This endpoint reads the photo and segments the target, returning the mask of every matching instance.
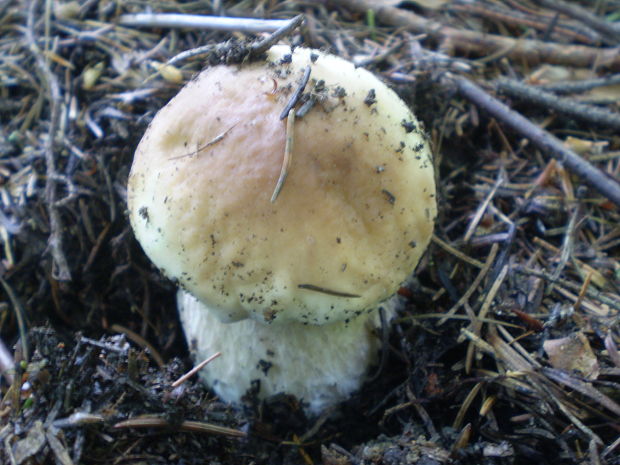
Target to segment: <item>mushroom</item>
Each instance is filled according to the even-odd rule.
[[[155,116],[136,150],[128,185],[129,218],[136,236],[150,259],[181,286],[177,299],[181,320],[193,357],[199,361],[219,350],[224,355],[201,370],[201,376],[223,400],[236,403],[252,388],[262,398],[281,392],[297,396],[312,414],[341,401],[361,386],[371,364],[376,361],[380,343],[373,330],[380,324],[376,309],[382,304],[391,315],[391,298],[414,270],[431,237],[436,210],[433,162],[425,132],[404,102],[373,74],[343,59],[314,50],[275,45],[261,62],[209,67],[190,82]]]

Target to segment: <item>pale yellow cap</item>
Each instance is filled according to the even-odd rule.
[[[432,157],[423,129],[402,100],[373,74],[342,59],[313,50],[280,46],[269,49],[266,62],[208,68],[189,83],[157,114],[137,148],[129,180],[128,197],[131,224],[145,252],[162,271],[205,304],[225,322],[249,317],[274,324],[292,320],[318,325],[347,320],[389,298],[414,269],[430,240],[436,211],[435,187]],[[279,116],[309,65],[312,72],[306,90],[317,100],[308,113],[294,122],[292,161],[286,180],[275,202],[270,201],[281,171],[285,149],[286,121]]]

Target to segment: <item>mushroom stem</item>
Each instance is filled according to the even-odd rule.
[[[287,325],[271,325],[248,319],[232,323],[222,323],[209,308],[182,289],[176,296],[181,320],[194,359],[199,361],[215,351],[222,351],[222,356],[201,370],[200,376],[226,402],[238,404],[244,395],[255,388],[260,400],[279,393],[293,394],[304,404],[308,413],[316,414],[344,400],[361,387],[368,374],[369,368],[377,362],[381,340],[376,330],[381,323],[378,312],[374,311],[354,319],[348,323],[340,322],[320,326],[291,323]],[[389,319],[394,312],[391,299],[384,306]]]

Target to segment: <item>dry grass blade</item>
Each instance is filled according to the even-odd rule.
[[[478,208],[469,225],[463,238],[463,242],[467,243],[470,241],[477,227],[489,204],[495,195],[498,189],[504,181],[503,173],[500,173],[500,175],[490,191]]]
[[[209,434],[214,434],[240,438],[248,436],[242,431],[203,422],[185,420],[178,425],[173,425],[163,418],[152,416],[144,416],[119,422],[114,425],[115,429],[135,428],[171,428],[186,432],[195,432]]]
[[[478,394],[483,385],[482,383],[477,383],[469,392],[464,400],[461,405],[453,423],[452,427],[456,430],[460,429],[463,422],[467,413]]]
[[[245,432],[238,430],[233,429],[196,421],[188,421],[181,422],[181,430],[189,432],[195,432],[211,434],[216,434],[234,437],[239,438],[243,438],[247,436]]]
[[[472,431],[472,427],[471,423],[467,423],[460,432],[451,449],[451,453],[454,455],[461,449],[465,448],[469,444],[471,437]]]
[[[348,298],[359,298],[361,295],[331,289],[316,285],[312,284],[305,283],[296,285],[298,288],[325,294],[339,297]]]
[[[620,417],[620,405],[596,389],[589,383],[580,380],[563,371],[550,368],[544,368],[542,372],[551,379],[572,389],[590,398],[599,404],[611,411]]]
[[[295,109],[292,108],[288,111],[288,115],[286,123],[286,133],[284,154],[280,173],[270,200],[271,203],[274,203],[278,197],[283,187],[288,175],[292,161],[294,146],[294,135]]]
[[[485,264],[473,258],[468,256],[456,248],[452,246],[446,242],[435,235],[433,235],[432,240],[433,242],[456,257],[465,262],[480,269],[484,269]]]
[[[471,323],[473,323],[477,333],[479,333],[481,326],[480,319],[484,319],[487,315],[496,296],[503,282],[507,275],[509,267],[507,264],[501,270],[499,274],[493,282],[488,292],[485,297],[478,315],[477,314],[476,320]]]

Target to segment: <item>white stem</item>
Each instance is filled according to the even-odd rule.
[[[200,376],[226,402],[239,403],[241,399],[258,381],[260,388],[258,395],[261,399],[280,393],[287,393],[295,396],[305,404],[309,413],[317,414],[326,408],[344,400],[361,387],[371,366],[376,363],[381,341],[372,330],[379,324],[377,312],[361,316],[348,323],[335,323],[319,326],[296,323],[270,325],[248,319],[232,323],[221,323],[206,306],[184,291],[179,291],[177,298],[180,315],[190,350],[195,360],[201,360],[216,351],[222,351],[222,356],[201,370]]]

